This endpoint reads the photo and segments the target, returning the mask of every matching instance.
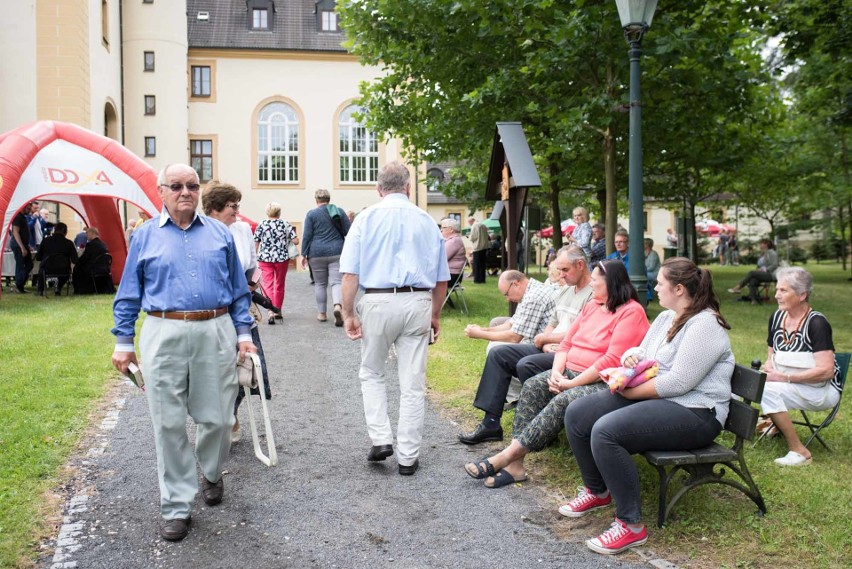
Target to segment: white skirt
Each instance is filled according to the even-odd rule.
[[[800,383],[766,382],[760,406],[764,414],[784,412],[791,410],[817,411],[829,409],[835,406],[840,398],[841,393],[831,386],[830,382],[820,385]]]

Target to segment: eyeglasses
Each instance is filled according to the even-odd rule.
[[[232,203],[230,204],[226,204],[225,208],[226,207],[233,209],[235,211],[239,211],[240,207],[240,203]]]
[[[627,241],[621,240],[616,240],[615,239],[614,244],[627,244]]]
[[[513,285],[518,284],[517,281],[516,281],[509,284],[505,292],[502,293],[504,297],[508,297],[509,294]]]
[[[161,187],[166,187],[170,188],[174,192],[180,192],[185,187],[188,191],[193,192],[198,192],[201,186],[197,183],[185,183],[187,184],[179,183],[174,183],[170,184],[160,184]]]

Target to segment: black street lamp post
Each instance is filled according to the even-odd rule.
[[[658,0],[616,0],[619,15],[625,36],[629,44],[630,77],[629,152],[629,227],[630,238],[628,253],[629,257],[628,272],[631,280],[643,305],[647,304],[647,279],[644,261],[644,204],[642,174],[642,162],[640,72],[641,42],[644,35],[649,29]]]

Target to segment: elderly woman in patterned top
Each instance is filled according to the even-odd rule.
[[[774,461],[778,466],[802,466],[812,463],[811,454],[798,437],[788,410],[824,410],[834,407],[840,398],[841,389],[839,368],[836,364],[831,326],[823,315],[811,308],[809,301],[813,286],[811,274],[799,267],[778,269],[775,297],[779,308],[769,319],[768,340],[768,355],[764,370],[767,375],[761,406],[778,431],[783,435],[789,448],[787,455]]]
[[[270,312],[268,324],[273,325],[276,319],[282,319],[281,312],[284,300],[286,280],[290,256],[288,250],[290,244],[298,245],[299,241],[295,229],[287,222],[280,219],[281,205],[275,202],[270,202],[266,207],[267,219],[260,222],[255,230],[254,237],[258,253],[258,264],[263,277],[263,286],[274,306],[280,309],[278,313]]]
[[[687,259],[675,257],[663,262],[656,289],[661,307],[668,309],[657,317],[638,349],[625,351],[622,364],[632,368],[642,359],[655,360],[659,365],[658,375],[635,387],[613,394],[606,390],[586,396],[570,405],[564,415],[566,432],[584,483],[576,498],[559,508],[560,515],[579,518],[591,511],[616,504],[616,519],[602,535],[585,542],[591,550],[604,554],[614,554],[647,542],[647,531],[641,521],[638,471],[631,455],[649,450],[685,450],[701,448],[711,444],[721,431],[727,417],[731,393],[730,378],[734,368],[734,360],[727,331],[731,328],[719,312],[719,300],[713,289],[711,274]]]
[[[576,207],[573,211],[573,220],[577,225],[568,240],[570,244],[575,244],[581,247],[588,257],[591,257],[592,226],[589,223],[589,214],[587,209],[583,207]]]

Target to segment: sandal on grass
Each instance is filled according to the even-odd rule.
[[[521,478],[515,479],[509,472],[504,469],[500,469],[493,477],[493,482],[490,486],[486,481],[485,486],[489,488],[500,488],[512,484],[522,482],[528,480],[525,475]]]
[[[481,479],[495,475],[495,470],[493,466],[487,458],[484,458],[474,464],[473,462],[466,464],[464,468],[468,475],[475,479]]]

